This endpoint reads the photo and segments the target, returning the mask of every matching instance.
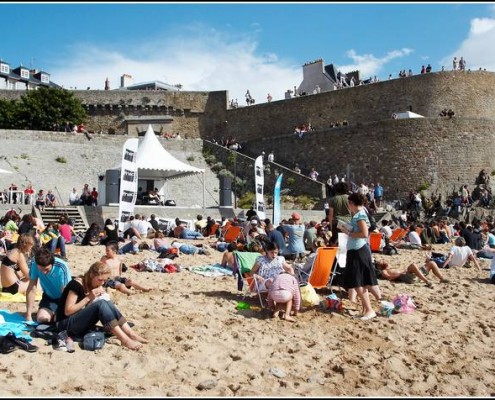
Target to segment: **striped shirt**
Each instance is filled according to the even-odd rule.
[[[64,288],[72,278],[70,270],[66,262],[58,258],[56,258],[50,271],[46,275],[38,269],[34,256],[30,265],[29,278],[33,280],[39,279],[42,290],[46,295],[52,299],[59,299],[62,295]]]

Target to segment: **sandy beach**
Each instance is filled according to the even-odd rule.
[[[79,397],[102,396],[202,396],[250,396],[494,396],[495,390],[493,336],[495,332],[493,314],[495,287],[488,283],[489,261],[481,260],[482,274],[475,267],[443,271],[450,283],[441,285],[434,277],[432,290],[422,283],[408,284],[379,280],[384,299],[391,300],[395,294],[406,293],[412,296],[418,307],[412,314],[394,314],[389,318],[380,316],[370,321],[352,319],[360,310],[336,289],[336,293],[344,298],[344,309],[341,314],[325,311],[318,307],[303,309],[294,323],[272,318],[264,310],[237,310],[236,305],[242,298],[238,291],[235,278],[231,276],[212,278],[192,273],[184,268],[181,273],[138,272],[130,268],[124,275],[153,288],[149,293],[137,292],[129,297],[111,289],[112,298],[126,318],[135,324],[135,330],[151,341],[138,352],[123,348],[111,337],[101,351],[91,352],[77,347],[74,353],[56,351],[43,339],[35,338],[32,343],[40,347],[36,353],[28,353],[20,349],[0,357],[0,395],[6,397],[29,396],[62,396]],[[104,254],[104,247],[69,245],[67,252],[73,275],[81,274]],[[382,256],[394,267],[405,267],[411,262],[422,263],[426,254],[419,250],[400,250],[396,256]],[[212,255],[181,256],[174,261],[182,267],[212,264],[221,261],[221,252],[213,251]],[[158,253],[147,250],[139,254],[122,256],[127,266],[135,264],[147,257],[155,258]],[[25,312],[25,304],[3,302],[2,309]],[[447,252],[449,245],[434,245],[434,251]],[[246,298],[251,305],[259,305],[255,296]],[[318,290],[322,300],[330,290]],[[373,307],[378,312],[379,304],[373,299]]]

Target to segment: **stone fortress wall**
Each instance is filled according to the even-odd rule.
[[[86,104],[90,118],[88,129],[106,132],[112,127],[117,135],[126,133],[135,136],[140,128],[144,131],[151,116],[168,120],[161,125],[166,132],[179,132],[183,138],[217,138],[232,136],[242,143],[246,154],[252,156],[274,150],[277,163],[290,167],[297,161],[303,169],[315,166],[320,173],[320,180],[325,181],[329,174],[350,172],[356,183],[378,181],[382,183],[389,198],[404,198],[410,190],[428,181],[432,190],[450,191],[464,183],[472,185],[479,171],[484,167],[490,174],[495,168],[494,150],[495,116],[495,73],[482,71],[446,71],[419,75],[350,88],[227,110],[228,92],[101,91],[75,91],[76,95]],[[293,134],[295,126],[310,123],[317,131],[296,140]],[[423,115],[424,119],[391,120],[393,112],[411,111]],[[437,115],[445,108],[452,108],[455,112],[454,119],[442,118]],[[350,126],[328,129],[331,122],[347,120]],[[21,96],[22,92],[0,91],[0,97]],[[152,124],[155,130],[160,131],[160,124]],[[143,124],[139,126],[139,118],[143,118]]]

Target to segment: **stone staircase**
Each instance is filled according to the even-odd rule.
[[[68,218],[74,220],[74,231],[79,232],[85,233],[89,226],[86,216],[85,211],[83,206],[65,206],[63,207],[55,207],[57,208],[46,207],[44,211],[40,211],[38,208],[34,207],[35,212],[37,217],[41,219],[45,225],[48,223],[58,223],[60,216],[66,214]]]

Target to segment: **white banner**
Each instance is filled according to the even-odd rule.
[[[123,154],[121,168],[120,190],[119,205],[119,230],[123,232],[125,223],[133,213],[137,195],[138,180],[137,155],[139,139],[133,138],[126,141],[123,147]]]
[[[255,199],[256,203],[255,209],[258,216],[261,220],[266,219],[265,212],[265,205],[263,193],[264,187],[264,175],[263,158],[261,155],[256,158],[255,163],[255,183],[256,195]]]

